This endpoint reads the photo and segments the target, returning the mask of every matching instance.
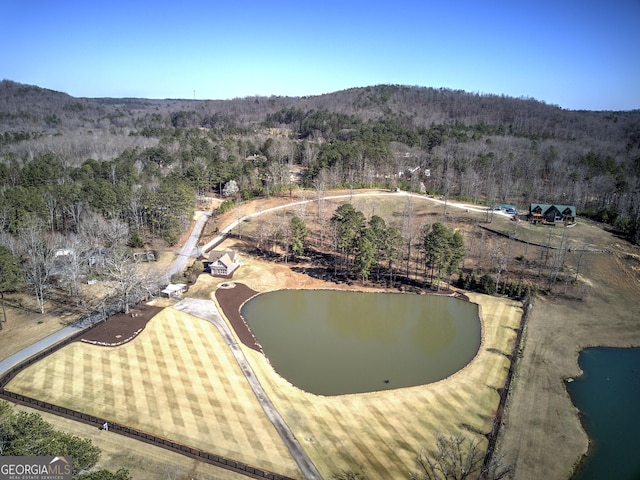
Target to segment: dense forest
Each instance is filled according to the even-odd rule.
[[[622,112],[570,111],[532,99],[409,86],[381,85],[309,97],[253,97],[229,100],[172,100],[76,98],[63,93],[5,80],[0,83],[0,223],[4,237],[15,236],[36,217],[46,230],[63,235],[78,234],[98,218],[127,225],[130,245],[139,247],[156,239],[173,245],[192,216],[196,200],[210,194],[226,194],[239,200],[271,195],[301,187],[320,189],[373,187],[396,188],[441,195],[485,204],[512,203],[525,210],[530,202],[576,204],[579,213],[604,221],[636,243],[640,241],[640,111]],[[293,186],[293,170],[299,174]]]

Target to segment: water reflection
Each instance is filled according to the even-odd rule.
[[[374,340],[381,343],[391,343],[397,341],[397,333],[402,327],[406,320],[401,312],[392,312],[392,302],[385,298],[388,294],[378,294],[374,295],[360,292],[339,292],[321,291],[316,293],[325,298],[330,306],[325,317],[336,332],[344,336],[348,336],[363,340]]]

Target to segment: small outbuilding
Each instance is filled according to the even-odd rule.
[[[240,260],[237,254],[232,250],[212,250],[209,254],[206,262],[205,262],[205,269],[208,268],[212,276],[230,276],[236,268],[240,265]]]
[[[168,298],[172,298],[180,296],[182,293],[186,292],[187,286],[186,284],[170,284],[161,291],[162,295]]]

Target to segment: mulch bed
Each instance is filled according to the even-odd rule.
[[[112,316],[87,331],[78,341],[104,346],[116,346],[121,345],[135,338],[144,328],[150,319],[161,311],[163,307],[141,304],[131,309],[129,314],[120,313]],[[218,302],[241,342],[248,347],[260,352],[262,351],[253,334],[240,315],[240,308],[243,303],[258,293],[241,283],[234,283],[232,288],[218,288],[215,294]]]
[[[263,352],[255,337],[245,322],[240,314],[240,308],[243,303],[258,293],[242,283],[234,283],[232,288],[218,288],[215,293],[216,298],[226,317],[229,321],[241,342],[248,347],[260,352]]]
[[[129,314],[119,313],[110,317],[105,321],[88,330],[79,340],[84,342],[106,346],[115,346],[123,344],[135,338],[146,325],[148,321],[164,308],[142,304],[131,309]]]

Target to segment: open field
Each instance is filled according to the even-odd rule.
[[[131,343],[115,348],[97,347],[78,343],[68,346],[22,373],[8,386],[9,390],[41,398],[45,395],[51,402],[93,414],[298,478],[294,464],[265,417],[234,362],[228,358],[228,350],[211,324],[168,308],[153,319],[145,330]],[[471,364],[450,378],[431,385],[380,393],[334,397],[320,397],[298,390],[274,373],[264,356],[247,348],[243,349],[270,398],[325,478],[342,469],[361,471],[370,478],[400,478],[406,476],[419,449],[431,446],[435,432],[466,431],[471,435],[489,432],[498,400],[496,389],[502,385],[509,361],[500,352],[509,352],[521,313],[520,304],[505,299],[473,295],[473,301],[481,302],[484,326],[482,350]],[[271,267],[267,262],[247,260],[235,279],[256,288],[257,271]],[[211,279],[204,277],[205,288],[211,292]]]

